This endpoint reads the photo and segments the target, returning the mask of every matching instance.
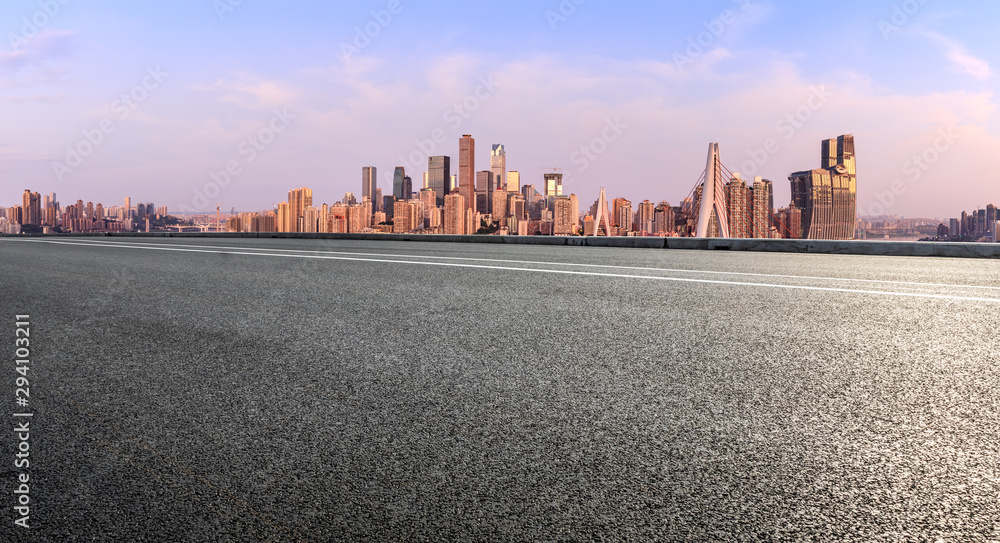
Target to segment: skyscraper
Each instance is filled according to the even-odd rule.
[[[506,188],[507,192],[520,192],[520,175],[518,171],[511,171],[507,173],[507,178]]]
[[[495,144],[492,146],[491,157],[491,165],[490,169],[493,174],[493,178],[496,185],[501,185],[506,183],[506,154],[504,146],[501,144]],[[493,193],[492,189],[488,192]]]
[[[41,204],[41,198],[39,192],[32,193],[29,189],[25,189],[22,200],[22,225],[42,225]]]
[[[751,222],[752,215],[749,208],[749,192],[746,183],[736,173],[726,187],[728,192],[727,197],[729,211],[728,220],[730,227],[730,237],[735,238],[750,238],[752,233]]]
[[[393,182],[393,195],[397,202],[398,201],[410,200],[412,197],[412,179],[406,176],[404,167],[400,166],[395,168]]]
[[[372,201],[376,201],[377,175],[377,167],[372,166],[362,168],[362,199],[367,198]]]
[[[449,235],[463,235],[467,234],[466,229],[465,213],[466,207],[463,196],[459,193],[454,193],[445,196],[444,213],[444,234]]]
[[[428,158],[428,180],[429,188],[433,189],[436,195],[437,203],[435,204],[439,207],[444,205],[444,198],[451,190],[451,178],[450,157],[446,156],[432,156]]]
[[[492,194],[494,190],[494,177],[493,172],[488,170],[476,173],[477,201],[477,208],[480,213],[488,214],[492,214]]]
[[[768,204],[773,201],[773,193],[770,181],[765,180],[760,177],[756,177],[753,184],[752,193],[752,207],[753,211],[752,228],[752,237],[757,238],[766,238],[770,237],[771,216],[773,212]]]
[[[465,198],[465,206],[472,211],[473,215],[477,212],[476,199],[475,158],[475,139],[470,135],[466,134],[461,137],[459,143],[459,166],[458,175],[459,189],[461,193]]]
[[[562,194],[562,186],[563,174],[556,173],[544,174],[544,196],[548,197],[561,196]]]
[[[289,192],[288,199],[289,209],[288,228],[287,232],[301,232],[299,224],[301,219],[303,219],[307,208],[312,206],[312,190],[308,188],[302,188],[294,189]]]
[[[854,135],[843,135],[835,139],[824,140],[821,147],[823,168],[793,173],[789,178],[791,185],[792,199],[795,207],[801,211],[802,236],[806,239],[824,239],[845,240],[854,239],[856,216],[856,173]]]

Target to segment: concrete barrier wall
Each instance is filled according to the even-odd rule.
[[[569,237],[547,236],[464,236],[397,234],[303,234],[281,233],[112,233],[88,234],[23,235],[23,237],[65,237],[162,238],[281,239],[338,239],[343,240],[466,243],[482,243],[611,247],[685,250],[717,250],[796,253],[913,256],[976,258],[1000,258],[1000,244],[972,243],[804,240],[631,237]]]

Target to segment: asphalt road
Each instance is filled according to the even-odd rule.
[[[5,362],[0,373],[0,412],[13,428],[12,413],[31,410],[30,469],[14,466],[20,438],[8,430],[0,444],[0,541],[626,540],[744,540],[987,541],[1000,537],[1000,261],[978,260],[419,243],[206,239],[0,239],[0,314]],[[30,407],[15,406],[15,319],[30,314]],[[17,476],[30,474],[30,530],[16,527]]]

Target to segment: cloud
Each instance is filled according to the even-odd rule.
[[[248,109],[264,109],[282,106],[286,106],[298,96],[298,92],[291,86],[281,81],[267,80],[246,75],[242,75],[236,80],[225,80],[221,79],[211,84],[196,85],[193,89],[201,91],[215,92],[219,101],[236,105]]]
[[[976,79],[983,81],[989,80],[992,76],[992,72],[989,63],[983,59],[977,58],[970,53],[965,46],[957,41],[935,32],[925,32],[924,35],[939,45],[944,49],[944,54],[951,63],[954,70],[971,76]]]
[[[68,71],[68,67],[59,60],[72,55],[75,38],[75,33],[67,31],[43,30],[36,36],[24,43],[22,47],[12,51],[0,51],[0,89],[5,89],[46,85],[60,82]],[[28,101],[29,97],[22,97]]]

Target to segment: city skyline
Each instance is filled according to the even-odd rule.
[[[520,178],[517,171],[508,172],[508,184],[496,184],[494,172],[501,173],[506,159],[503,144],[492,144],[490,170],[476,172],[474,161],[475,138],[465,133],[459,141],[461,171],[458,175],[448,175],[449,156],[430,156],[423,187],[415,192],[403,166],[395,167],[390,195],[385,196],[375,180],[376,166],[361,167],[361,201],[350,191],[338,202],[313,205],[312,189],[305,187],[289,190],[287,201],[272,204],[272,211],[228,213],[223,227],[221,204],[217,204],[214,231],[298,233],[375,233],[626,236],[670,236],[712,238],[774,238],[847,240],[895,232],[931,232],[937,240],[996,241],[1000,223],[993,203],[951,219],[873,222],[858,216],[856,205],[857,183],[855,136],[848,134],[821,141],[820,168],[792,173],[788,178],[793,196],[787,207],[774,207],[774,182],[759,176],[747,180],[721,163],[719,143],[710,143],[706,167],[697,186],[675,206],[666,200],[634,202],[618,196],[609,207],[604,186],[590,211],[582,214],[578,195],[563,193],[563,173],[545,173],[540,191],[532,184],[511,187],[510,181]],[[42,195],[25,188],[20,206],[0,207],[0,234],[40,233],[183,229],[185,225],[168,215],[166,206],[155,208],[151,202],[132,208],[130,195],[124,198],[125,205],[104,209],[102,202],[61,206],[55,192]],[[435,187],[449,178],[443,199]]]
[[[13,194],[30,185],[67,193],[77,186],[93,200],[115,201],[120,193],[142,193],[171,207],[251,209],[294,184],[333,194],[358,191],[356,167],[375,164],[384,193],[396,166],[404,166],[418,187],[430,155],[461,156],[453,141],[469,132],[481,139],[477,164],[491,163],[490,144],[504,143],[507,171],[520,171],[524,182],[540,185],[534,174],[542,168],[562,167],[568,191],[596,194],[601,186],[631,199],[674,200],[696,183],[704,141],[723,142],[723,160],[747,179],[759,176],[777,181],[800,169],[820,138],[853,132],[868,151],[861,168],[867,184],[858,193],[859,214],[877,210],[904,216],[946,216],[975,200],[990,199],[989,183],[974,171],[984,169],[1000,138],[992,81],[996,39],[983,24],[983,6],[919,4],[906,12],[890,1],[858,5],[832,19],[818,6],[740,1],[683,6],[643,5],[644,18],[602,3],[511,3],[491,14],[491,23],[510,31],[486,38],[475,23],[484,15],[452,1],[433,6],[373,2],[350,7],[305,3],[289,6],[188,2],[150,8],[115,2],[84,8],[60,3],[51,16],[35,4],[2,7],[9,42],[0,47],[0,105],[9,120],[0,131],[0,187]],[[850,35],[851,46],[806,45],[785,30],[821,20],[831,35]],[[449,34],[430,38],[425,30],[431,22],[450,28]],[[779,183],[773,197],[781,206],[791,198],[787,187]],[[211,182],[228,177],[213,197]],[[125,33],[107,32],[110,24],[131,29]],[[183,27],[184,44],[175,39]]]

